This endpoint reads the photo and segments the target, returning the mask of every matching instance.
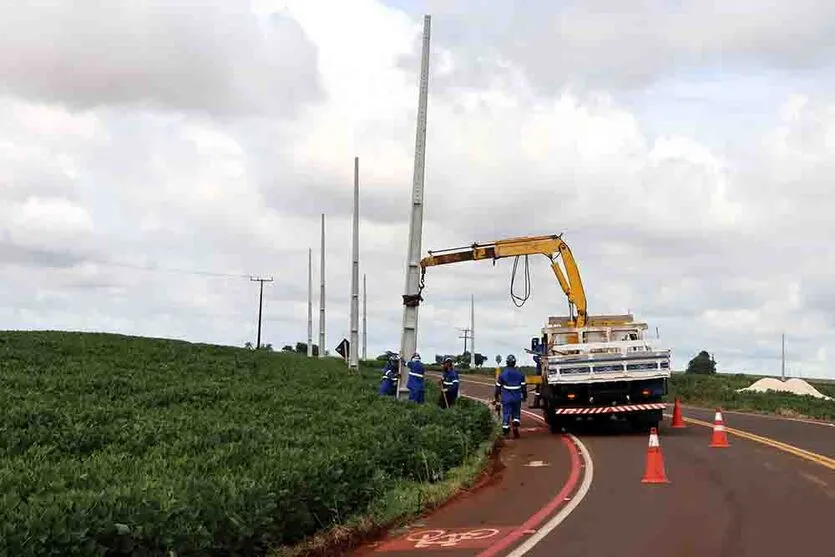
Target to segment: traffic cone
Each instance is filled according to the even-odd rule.
[[[658,436],[656,428],[652,427],[650,431],[645,470],[644,476],[640,483],[670,483],[666,476],[665,469]]]
[[[680,398],[676,397],[673,412],[671,427],[674,428],[685,428],[686,426],[683,420],[682,412],[679,399]]]
[[[722,415],[721,409],[717,408],[715,414],[712,438],[709,447],[718,448],[726,448],[730,447],[728,442]]]

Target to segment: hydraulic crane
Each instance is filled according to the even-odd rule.
[[[421,293],[424,287],[424,277],[427,267],[466,261],[489,259],[495,260],[510,257],[515,257],[513,273],[515,277],[519,257],[524,256],[527,275],[527,256],[540,254],[548,258],[554,274],[569,302],[569,314],[576,327],[582,327],[586,324],[587,314],[587,302],[578,267],[569,247],[562,239],[561,235],[550,235],[518,237],[483,243],[474,243],[469,246],[433,251],[429,251],[429,255],[420,261],[421,276],[418,294],[414,296],[404,296],[404,305],[418,305],[422,300]],[[513,293],[511,283],[511,294],[515,301],[522,298],[522,304],[528,297],[520,298]],[[558,260],[562,256],[565,272],[560,268]]]

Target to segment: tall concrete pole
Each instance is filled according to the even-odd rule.
[[[471,293],[471,313],[470,336],[470,350],[471,354],[470,363],[470,368],[473,369],[475,368],[475,347],[474,340],[475,336],[474,331],[474,297]]]
[[[363,305],[362,328],[362,359],[367,361],[367,289],[366,276],[367,275],[363,274]]]
[[[429,74],[429,53],[431,17],[425,14],[424,19],[422,52],[415,147],[412,194],[412,209],[410,218],[409,241],[407,261],[400,355],[402,359],[408,359],[416,351],[418,326],[418,302],[420,275],[419,263],[422,243],[425,152]],[[407,390],[408,369],[401,359],[400,370],[400,379],[397,397],[399,400]]]
[[[320,264],[320,297],[319,320],[319,358],[324,358],[326,349],[325,344],[325,255],[325,215],[321,214],[321,233]]]
[[[781,368],[781,376],[783,381],[785,381],[785,336],[784,332],[781,336],[782,349]]]
[[[358,331],[359,311],[359,260],[359,159],[355,156],[354,163],[354,191],[353,224],[352,261],[351,290],[350,321],[349,369],[358,369],[359,335]]]
[[[307,357],[313,357],[313,330],[312,307],[312,299],[313,297],[312,292],[313,288],[312,275],[312,248],[309,248],[308,283],[308,313],[307,336]]]

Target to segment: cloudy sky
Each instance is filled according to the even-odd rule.
[[[835,311],[834,201],[830,192],[835,163],[835,4],[818,0],[740,0],[721,6],[697,0],[617,2],[610,0],[504,2],[417,0],[241,0],[96,0],[0,2],[0,329],[100,330],[235,345],[255,340],[258,288],[248,275],[267,275],[263,340],[278,347],[306,339],[308,248],[314,248],[314,316],[318,315],[319,214],[327,213],[327,345],[331,350],[349,331],[353,157],[359,157],[361,182],[361,272],[368,275],[368,355],[399,346],[413,160],[422,16],[433,14],[423,251],[515,236],[562,232],[580,265],[592,313],[634,312],[672,348],[677,369],[703,348],[713,353],[721,371],[780,373],[780,334],[786,332],[790,374],[833,377]],[[476,349],[491,357],[521,352],[549,315],[565,314],[565,298],[542,257],[530,259],[532,297],[518,310],[509,295],[512,260],[469,263],[430,269],[420,315],[419,350],[426,356],[460,350],[472,293],[476,301]]]

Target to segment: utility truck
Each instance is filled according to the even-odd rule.
[[[535,386],[533,407],[541,407],[552,432],[558,432],[578,419],[624,418],[640,428],[658,427],[665,405],[661,400],[667,391],[670,374],[670,350],[659,346],[646,336],[647,323],[635,322],[632,315],[588,315],[586,297],[577,264],[569,248],[560,235],[518,237],[456,248],[434,251],[420,261],[421,273],[418,294],[402,298],[405,305],[418,305],[422,299],[426,267],[469,261],[515,257],[511,282],[511,296],[516,306],[521,307],[529,297],[528,255],[541,254],[549,259],[553,273],[568,299],[569,316],[550,316],[540,336],[531,339],[530,349],[524,349],[538,360],[537,375],[528,377],[526,382]],[[525,296],[517,296],[513,291],[519,257],[525,256]],[[563,259],[564,272],[557,260]]]

